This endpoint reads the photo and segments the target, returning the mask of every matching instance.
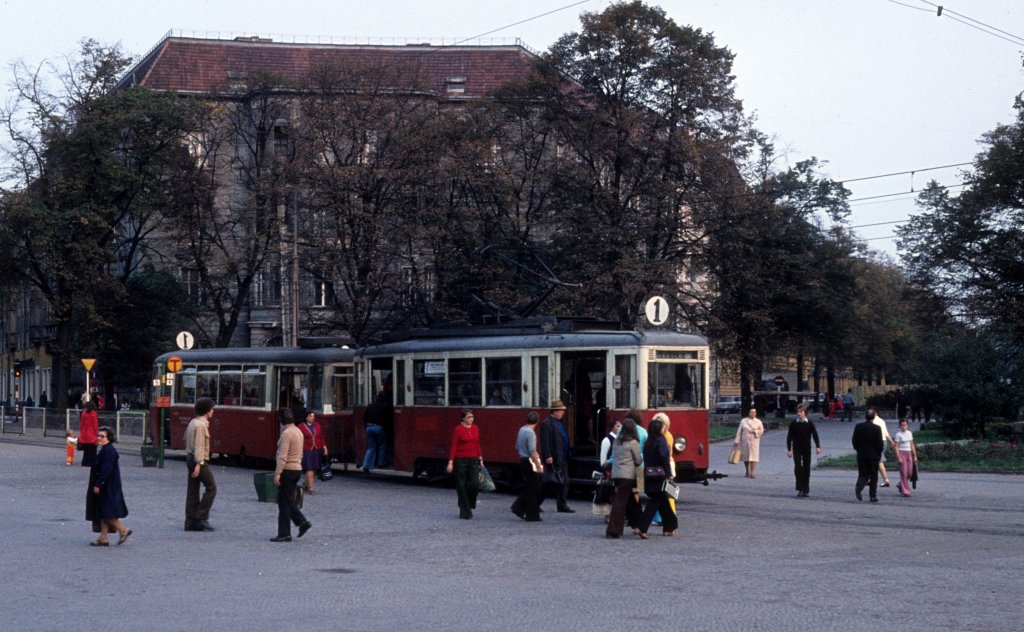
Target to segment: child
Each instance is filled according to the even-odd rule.
[[[72,430],[68,430],[66,434],[66,465],[73,465],[75,460],[75,449],[77,441]]]

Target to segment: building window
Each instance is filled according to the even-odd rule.
[[[204,300],[204,295],[201,283],[201,277],[199,269],[189,268],[182,268],[180,275],[180,280],[190,298],[197,304],[202,304]]]
[[[313,306],[318,307],[330,307],[334,305],[334,298],[333,287],[330,282],[320,279],[314,279],[313,286]]]
[[[449,94],[464,94],[466,90],[466,76],[452,76],[447,78],[446,83],[446,92]]]

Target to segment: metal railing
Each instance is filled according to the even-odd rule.
[[[1,413],[0,434],[17,434],[25,436],[52,437],[64,437],[69,430],[73,430],[77,437],[80,409],[68,409],[62,413],[55,410],[38,407],[23,407],[16,410],[9,407],[0,407]],[[111,426],[120,443],[143,445],[148,436],[146,411],[127,410],[117,411],[98,411],[99,425]]]

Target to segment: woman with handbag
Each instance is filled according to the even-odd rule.
[[[617,436],[614,449],[611,474],[614,487],[611,510],[606,530],[606,538],[620,538],[624,529],[624,523],[628,522],[631,527],[636,528],[638,523],[639,505],[633,490],[636,483],[636,472],[642,461],[635,420],[627,418],[622,423]]]
[[[483,462],[478,429],[474,424],[474,413],[469,409],[463,409],[460,423],[453,429],[449,459],[446,470],[449,474],[454,473],[461,519],[471,519],[476,505],[480,473]]]
[[[304,422],[298,425],[303,437],[302,468],[305,472],[306,484],[306,493],[314,495],[314,474],[320,471],[322,460],[326,460],[328,452],[320,424],[315,421],[315,414],[311,411],[307,411]]]
[[[747,417],[740,422],[733,445],[740,450],[740,457],[745,466],[745,476],[749,478],[756,478],[755,474],[756,466],[759,460],[759,449],[760,439],[764,432],[764,425],[758,417],[756,408],[751,408]]]
[[[640,519],[638,536],[648,540],[648,530],[656,512],[662,516],[663,535],[673,537],[677,535],[678,520],[668,501],[670,497],[663,489],[664,483],[668,480],[672,470],[670,449],[663,435],[664,423],[655,417],[648,426],[648,439],[643,450],[645,489],[649,501]]]
[[[123,526],[119,519],[128,516],[128,510],[124,499],[119,464],[119,455],[114,445],[116,438],[110,428],[104,426],[98,428],[96,437],[100,449],[91,466],[87,494],[86,519],[93,522],[100,521],[101,531],[98,539],[90,542],[90,546],[109,547],[109,533],[115,530],[119,535],[118,545],[123,543],[133,534],[131,530]]]

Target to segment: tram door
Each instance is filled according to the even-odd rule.
[[[384,465],[393,465],[395,430],[394,419],[395,385],[393,360],[390,356],[382,358],[370,358],[369,363],[369,382],[370,396],[368,404],[372,404],[379,396],[383,394],[385,406],[378,414],[378,421],[384,431],[385,439],[385,453],[379,460]],[[402,396],[405,394],[399,391]]]
[[[295,422],[299,423],[304,417],[309,395],[309,375],[307,367],[278,367],[276,376],[278,392],[277,405],[278,409],[288,409],[292,411]]]
[[[561,386],[561,398],[567,407],[566,419],[566,428],[570,438],[570,445],[574,455],[579,456],[592,454],[596,455],[599,443],[604,433],[604,412],[607,407],[607,396],[605,386],[605,377],[607,352],[601,351],[559,353],[559,363]]]

